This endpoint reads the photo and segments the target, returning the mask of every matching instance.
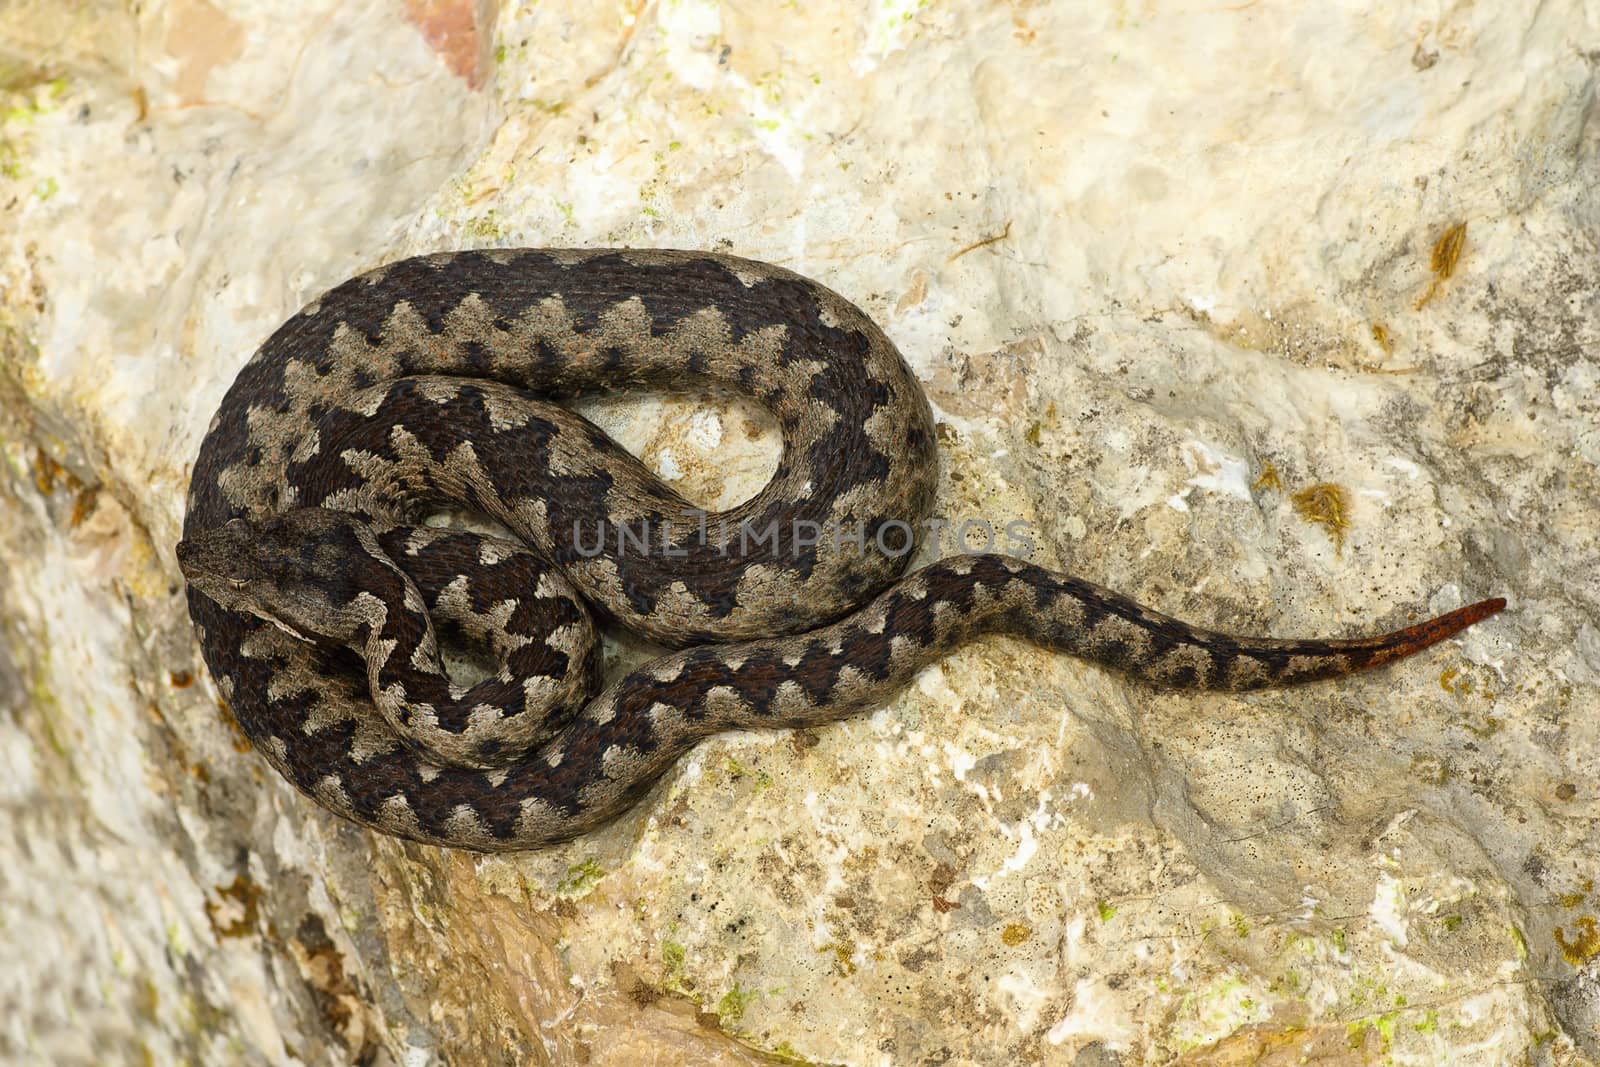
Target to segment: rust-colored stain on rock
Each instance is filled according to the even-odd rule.
[[[230,64],[244,53],[245,32],[236,20],[219,8],[205,0],[183,0],[169,8],[169,21],[165,48],[177,62],[173,85],[183,106],[197,105],[206,102],[207,82],[213,70]]]
[[[418,29],[431,49],[443,59],[452,72],[463,79],[470,88],[476,89],[485,81],[491,65],[489,42],[498,8],[498,0],[406,0],[406,16]]]

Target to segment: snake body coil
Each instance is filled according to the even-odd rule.
[[[1381,665],[1437,642],[1504,606],[1493,599],[1382,637],[1325,641],[1240,638],[1193,628],[1089,583],[1001,555],[949,557],[902,578],[907,535],[931,510],[937,461],[931,414],[918,384],[889,340],[854,305],[814,282],[770,265],[714,254],[664,251],[505,250],[434,255],[397,262],[341,284],[282,325],[239,373],[206,436],[194,467],[179,558],[206,662],[244,731],[285,778],[336,813],[394,835],[474,850],[532,849],[580,835],[629,808],[686,749],[722,729],[828,723],[885,700],[925,665],[977,634],[1008,633],[1168,686],[1235,690],[1296,683]],[[703,516],[598,429],[548,399],[599,390],[721,388],[749,397],[776,417],[784,444],[776,475],[756,497],[724,513]],[[597,644],[585,602],[610,621],[680,650],[625,676],[597,696]],[[457,685],[441,659],[437,624],[493,650],[495,665],[474,686]],[[421,524],[442,506],[479,512],[511,531],[515,542]]]

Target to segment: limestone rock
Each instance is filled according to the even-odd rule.
[[[11,1062],[722,1064],[1593,1063],[1600,1054],[1600,399],[1600,207],[1594,93],[1600,29],[1585,4],[1308,5],[1151,0],[1113,4],[502,0],[271,4],[256,0],[17,0],[0,16],[0,795],[0,1059]],[[323,288],[387,259],[444,247],[569,244],[704,247],[765,259],[808,273],[860,303],[895,339],[926,386],[941,424],[943,553],[965,520],[1021,521],[1037,557],[1204,624],[1291,636],[1385,629],[1487,594],[1511,598],[1505,615],[1374,677],[1241,698],[1164,694],[1003,639],[968,646],[879,712],[824,731],[725,736],[702,746],[616,826],[551,852],[489,859],[403,844],[342,824],[282,784],[237,731],[198,659],[173,555],[191,457],[233,374],[277,322]],[[721,506],[751,494],[773,467],[772,427],[742,404],[647,398],[582,406],[694,499]]]

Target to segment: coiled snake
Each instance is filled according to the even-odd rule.
[[[480,850],[532,849],[580,835],[629,808],[680,755],[709,734],[741,726],[793,727],[834,721],[887,699],[925,665],[978,634],[1010,633],[1165,686],[1240,690],[1327,678],[1404,658],[1501,609],[1496,598],[1381,637],[1329,641],[1241,638],[1194,628],[1090,583],[1002,555],[955,555],[903,577],[908,539],[932,508],[937,461],[931,413],[920,387],[892,344],[860,310],[830,290],[784,269],[723,255],[668,251],[505,250],[433,255],[393,263],[339,285],[280,326],[239,373],[203,441],[193,471],[179,556],[205,661],[243,729],[280,774],[334,812],[382,831],[434,844]],[[730,389],[774,415],[784,440],[777,472],[758,496],[723,513],[704,516],[592,425],[549,400],[595,390]],[[584,602],[610,621],[678,650],[623,677],[598,694],[596,639]],[[467,688],[443,664],[435,623],[495,652],[487,677]],[[421,524],[443,506],[480,513],[512,532],[517,541]]]

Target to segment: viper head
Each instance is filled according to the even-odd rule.
[[[349,514],[322,508],[301,508],[260,519],[238,517],[184,539],[175,547],[179,566],[190,586],[226,609],[250,614],[276,625],[292,635],[317,644],[348,644],[369,619],[364,607],[371,598],[357,599],[373,581],[391,581],[394,571],[361,520]]]

